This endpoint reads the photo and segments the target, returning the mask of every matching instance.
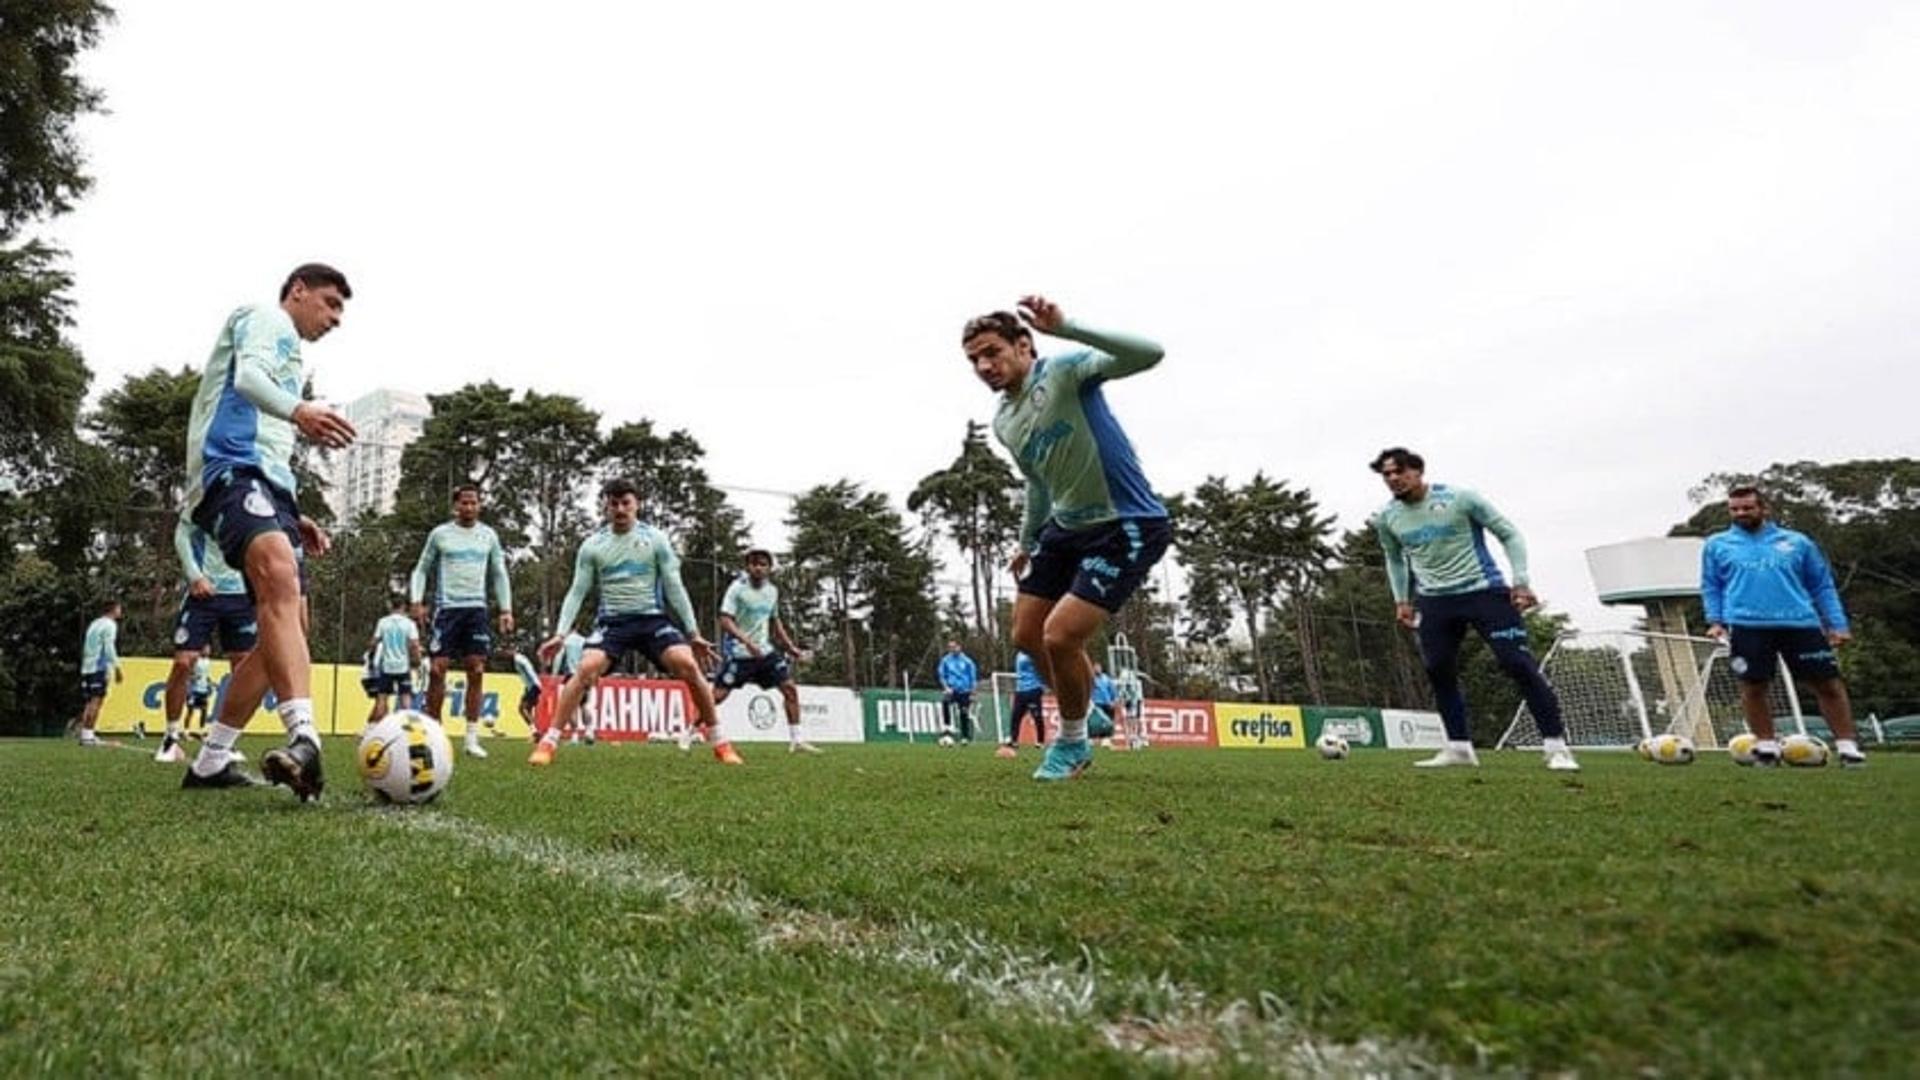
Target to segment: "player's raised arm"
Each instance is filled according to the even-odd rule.
[[[1020,301],[1021,317],[1034,329],[1050,335],[1078,342],[1097,350],[1096,354],[1079,363],[1083,379],[1117,379],[1129,376],[1157,365],[1165,355],[1164,347],[1146,338],[1081,325],[1068,320],[1057,305],[1040,296],[1026,296]]]
[[[570,587],[563,601],[555,628],[555,638],[561,637],[575,626],[580,609],[593,587],[596,576],[590,546],[583,543],[576,557],[576,567]]]

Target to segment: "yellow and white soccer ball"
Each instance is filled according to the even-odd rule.
[[[1728,742],[1727,747],[1730,759],[1737,765],[1750,766],[1755,763],[1755,749],[1760,741],[1752,732],[1742,732],[1732,737]]]
[[[1315,743],[1316,750],[1324,760],[1341,760],[1347,758],[1350,752],[1350,746],[1347,740],[1336,732],[1328,731],[1322,733]]]
[[[955,741],[951,734],[942,733],[937,740],[937,746],[941,748],[950,748],[955,745]]]
[[[1695,760],[1696,752],[1695,745],[1691,739],[1683,735],[1668,733],[1656,736],[1651,740],[1649,748],[1651,758],[1654,762],[1665,765],[1683,765],[1690,764]]]
[[[1781,740],[1781,760],[1789,766],[1802,767],[1819,767],[1826,765],[1829,755],[1829,749],[1825,743],[1817,738],[1796,733]]]
[[[451,778],[455,760],[451,743],[439,721],[412,709],[391,713],[362,733],[356,756],[356,767],[371,793],[382,802],[413,804],[430,802],[444,790]]]

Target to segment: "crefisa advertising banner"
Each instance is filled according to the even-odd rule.
[[[1214,716],[1219,747],[1239,749],[1300,749],[1306,745],[1304,718],[1300,706],[1270,704],[1214,703]]]

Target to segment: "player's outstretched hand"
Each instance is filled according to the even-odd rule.
[[[1050,334],[1055,333],[1065,324],[1066,320],[1059,306],[1039,295],[1028,295],[1020,299],[1018,305],[1022,319],[1033,329]]]
[[[559,635],[555,635],[544,642],[537,648],[537,656],[543,666],[551,664],[554,656],[564,644],[563,637]]]
[[[197,599],[205,599],[211,597],[215,594],[214,586],[208,578],[202,576],[194,579],[189,588],[190,595]]]
[[[1419,622],[1417,612],[1413,604],[1409,603],[1398,603],[1395,608],[1396,621],[1402,626],[1411,629],[1417,628]]]
[[[1510,593],[1510,600],[1516,610],[1523,613],[1539,606],[1539,601],[1536,595],[1528,586],[1515,586]]]
[[[1726,627],[1720,623],[1710,624],[1706,631],[1707,636],[1717,641],[1724,642],[1728,635]]]
[[[503,635],[510,635],[514,632],[515,624],[514,614],[510,611],[502,611],[499,615],[498,621],[500,630]]]
[[[712,669],[717,661],[717,653],[713,644],[703,637],[696,634],[690,638],[689,643],[702,670]]]
[[[315,402],[303,401],[293,409],[292,420],[303,436],[309,440],[334,449],[344,448],[356,438],[357,432],[351,423],[341,414]]]
[[[1826,635],[1830,645],[1837,648],[1846,645],[1852,641],[1852,635],[1849,631],[1841,630],[1830,630]]]
[[[317,557],[325,555],[330,548],[331,543],[329,534],[311,518],[303,516],[299,519],[298,527],[304,549],[308,555]]]

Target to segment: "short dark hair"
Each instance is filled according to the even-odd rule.
[[[601,496],[603,500],[622,497],[630,495],[638,498],[639,492],[637,487],[631,479],[624,477],[614,477],[607,480],[601,488]]]
[[[389,606],[397,611],[403,609],[408,605],[409,601],[406,594],[396,592],[389,595]]]
[[[101,615],[110,614],[113,610],[122,606],[122,602],[117,597],[103,602],[99,610]]]
[[[743,561],[747,563],[759,560],[772,564],[774,559],[770,551],[758,547],[745,552]]]
[[[1766,496],[1758,486],[1750,483],[1741,483],[1735,485],[1728,490],[1727,495],[1728,500],[1738,497],[1745,497],[1750,496],[1754,498],[1763,506],[1769,504]]]
[[[995,311],[969,320],[963,328],[962,343],[984,333],[994,333],[1011,343],[1023,338],[1031,341],[1031,331],[1019,317],[1008,311]]]
[[[471,491],[477,499],[482,497],[482,492],[480,487],[477,483],[470,481],[458,483],[453,489],[450,497],[451,501],[456,501],[465,493]]]
[[[1371,470],[1377,473],[1383,473],[1389,461],[1398,468],[1424,472],[1425,461],[1422,456],[1404,447],[1391,447],[1380,452],[1370,464]]]
[[[343,298],[351,299],[352,291],[344,274],[331,266],[318,262],[299,265],[289,274],[280,291],[279,299],[283,301],[287,299],[296,281],[310,288],[330,286],[337,288]]]

